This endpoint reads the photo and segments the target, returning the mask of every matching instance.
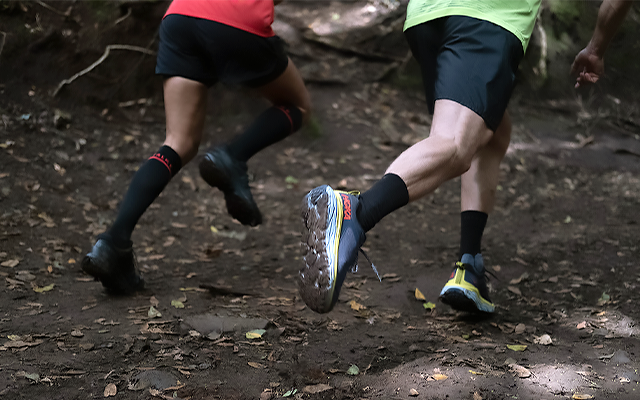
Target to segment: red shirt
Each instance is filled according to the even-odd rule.
[[[276,35],[270,26],[274,20],[274,4],[273,0],[173,0],[168,9],[165,15],[173,14],[177,14],[210,20],[225,24],[263,37],[270,37]]]

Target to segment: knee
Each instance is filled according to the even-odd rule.
[[[471,167],[474,155],[474,153],[464,148],[456,147],[455,152],[451,159],[451,168],[452,174],[457,177],[463,174],[468,171]]]
[[[180,157],[183,166],[187,164],[190,161],[197,155],[200,143],[200,138],[189,137],[185,137],[177,139],[168,137],[164,144],[172,148]]]

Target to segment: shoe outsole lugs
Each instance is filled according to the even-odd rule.
[[[301,215],[304,225],[304,229],[301,246],[304,264],[299,273],[299,291],[302,298],[310,309],[319,313],[325,313],[331,311],[333,295],[337,273],[337,232],[339,231],[337,213],[337,200],[333,191],[327,186],[320,186],[309,192],[302,201],[301,208]]]

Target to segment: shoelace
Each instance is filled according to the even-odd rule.
[[[359,251],[363,254],[366,259],[370,264],[372,268],[376,274],[380,282],[382,281],[382,280],[375,266],[371,261],[367,255],[362,249],[363,248],[359,248]],[[351,271],[352,273],[356,273],[358,270],[358,265],[357,260],[356,262],[352,268]]]
[[[495,274],[488,270],[489,269],[484,268],[485,275],[484,273],[483,275],[484,279],[488,281],[489,279],[486,274],[488,274],[490,275],[497,280],[500,281],[500,280]],[[465,266],[471,266],[468,264],[462,263],[461,261],[457,261],[455,264],[455,266],[462,269],[466,269]]]

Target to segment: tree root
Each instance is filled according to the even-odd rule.
[[[126,50],[139,52],[150,55],[155,55],[155,52],[148,49],[137,46],[125,45],[114,44],[112,45],[108,45],[105,49],[105,51],[101,57],[95,62],[88,67],[69,78],[61,81],[53,92],[51,96],[54,97],[57,95],[64,85],[68,85],[74,81],[78,78],[88,73],[104,61],[109,55],[111,50]]]

